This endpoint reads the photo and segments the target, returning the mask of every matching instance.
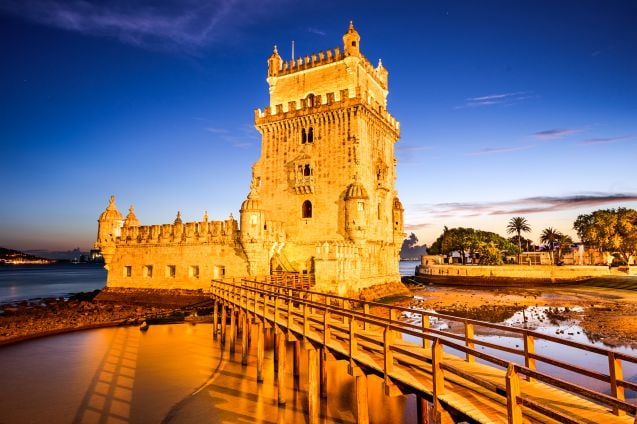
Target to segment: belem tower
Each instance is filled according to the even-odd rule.
[[[173,223],[141,226],[131,206],[125,219],[118,210],[112,195],[108,206],[98,219],[98,233],[95,247],[101,251],[108,272],[107,288],[208,289],[211,279],[254,277],[285,273],[313,277],[314,289],[342,294],[350,294],[375,285],[399,282],[399,252],[403,238],[403,209],[395,188],[396,164],[394,145],[400,137],[399,123],[387,112],[388,72],[381,62],[375,67],[361,54],[359,34],[351,22],[343,38],[343,47],[284,61],[275,48],[268,60],[267,78],[270,96],[269,106],[255,110],[255,126],[261,135],[261,156],[253,165],[249,194],[241,206],[239,222],[232,217],[222,221],[209,220],[206,213],[199,222],[182,222],[179,213]]]

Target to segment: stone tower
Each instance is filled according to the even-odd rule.
[[[398,254],[404,237],[402,209],[395,187],[395,165],[394,144],[399,138],[399,123],[387,112],[388,74],[380,60],[375,68],[360,52],[360,36],[351,22],[343,38],[343,50],[337,48],[286,61],[281,58],[276,48],[268,60],[269,107],[255,111],[255,124],[262,137],[261,155],[253,167],[253,182],[250,196],[242,208],[241,231],[245,241],[259,239],[259,229],[244,221],[243,212],[261,226],[264,217],[283,222],[286,238],[285,244],[277,248],[277,253],[250,260],[251,268],[262,270],[268,265],[271,271],[278,269],[303,273],[314,273],[318,288],[344,293],[377,284],[400,281],[398,266]]]

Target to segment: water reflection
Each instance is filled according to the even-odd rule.
[[[0,348],[0,373],[5,384],[0,385],[0,422],[5,424],[29,422],[34,423],[204,423],[217,422],[240,423],[294,423],[307,421],[307,352],[301,348],[299,377],[296,391],[292,373],[293,349],[289,344],[287,352],[285,406],[278,406],[276,379],[273,361],[272,336],[266,337],[266,345],[263,383],[256,382],[256,334],[253,333],[247,366],[242,366],[240,341],[234,354],[229,353],[229,343],[222,349],[218,340],[213,340],[211,325],[207,324],[153,325],[145,334],[135,327],[92,330],[34,340]],[[328,379],[328,399],[321,402],[321,423],[356,423],[353,378],[347,374],[347,362],[330,358],[327,363]],[[382,379],[370,375],[368,382],[370,423],[399,422],[415,422],[415,396],[386,397],[383,392]]]

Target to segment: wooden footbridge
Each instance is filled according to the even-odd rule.
[[[298,375],[301,348],[306,349],[308,370],[308,419],[310,423],[319,423],[320,398],[327,395],[325,359],[330,355],[349,362],[348,372],[355,377],[357,422],[368,422],[366,376],[374,374],[382,378],[386,395],[416,394],[419,423],[440,422],[444,411],[459,412],[465,421],[485,423],[637,423],[635,405],[625,401],[624,390],[637,391],[637,384],[623,379],[622,364],[637,364],[636,357],[528,330],[320,293],[284,284],[245,279],[234,281],[212,281],[211,294],[215,302],[213,332],[224,342],[229,336],[231,352],[239,344],[236,339],[241,328],[242,361],[246,365],[253,324],[257,324],[257,381],[263,381],[264,330],[275,331],[276,337],[274,361],[277,372],[278,402],[284,405],[286,342],[294,343],[294,375]],[[537,340],[549,341],[565,348],[580,350],[582,354],[603,356],[608,365],[602,369],[587,369],[534,350]],[[520,338],[519,349],[474,338],[474,329],[479,326],[505,332]],[[464,326],[461,334],[430,328],[430,320],[441,319]],[[575,378],[558,377],[536,368],[540,364],[548,364],[552,368]],[[605,388],[595,390],[573,382],[587,379],[598,380]],[[421,316],[417,324],[405,322],[402,315]]]

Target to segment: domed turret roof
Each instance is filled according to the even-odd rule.
[[[348,186],[345,197],[345,200],[354,199],[369,199],[369,197],[366,190],[362,184],[358,182],[354,182]]]
[[[134,208],[132,204],[129,209],[129,211],[124,222],[124,226],[132,227],[133,226],[140,226],[139,220],[137,218],[134,212]]]
[[[262,204],[255,190],[253,188],[250,192],[246,200],[242,204],[241,211],[245,211],[262,210]]]
[[[393,201],[393,207],[394,209],[398,209],[403,210],[403,206],[398,197],[395,197]]]
[[[114,220],[122,220],[123,218],[121,214],[118,210],[115,204],[115,196],[111,195],[109,200],[109,204],[104,212],[99,216],[99,221]]]

